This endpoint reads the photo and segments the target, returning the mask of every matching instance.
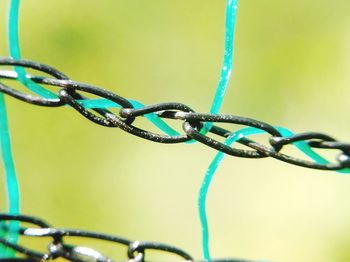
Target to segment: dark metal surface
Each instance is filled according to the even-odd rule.
[[[37,83],[58,88],[57,93],[57,98],[48,99],[21,92],[0,82],[0,91],[13,97],[31,104],[49,107],[55,107],[69,105],[89,120],[100,125],[110,127],[116,127],[138,137],[155,142],[172,144],[185,142],[193,139],[214,149],[236,157],[251,158],[260,158],[271,157],[298,166],[322,170],[339,170],[350,167],[350,144],[341,142],[325,134],[314,132],[307,132],[287,137],[283,137],[275,127],[264,122],[249,118],[225,114],[209,114],[197,113],[190,107],[181,103],[161,103],[147,106],[137,109],[125,98],[104,89],[90,85],[73,81],[56,69],[40,63],[27,60],[16,60],[9,58],[0,58],[0,66],[19,66],[32,69],[50,75],[50,77],[32,75],[28,74],[26,77]],[[136,118],[150,113],[154,113],[164,120],[173,119],[183,122],[183,134],[172,136],[155,133],[132,125]],[[283,153],[283,147],[301,141],[306,142],[310,147],[325,150],[335,150],[341,154],[334,160],[324,164],[320,164],[310,160],[297,158]],[[222,142],[235,132],[219,127],[218,123],[225,123],[255,128],[270,135],[268,146],[244,137],[240,138],[237,142],[247,147],[247,149],[241,149],[226,145]],[[109,110],[99,108],[85,109],[77,100],[88,100],[80,93],[84,92],[112,101],[122,107],[118,116]],[[0,79],[8,79],[17,80],[17,73],[9,70],[0,70]],[[221,136],[221,141],[214,139],[212,135]],[[203,132],[204,125],[209,132]]]
[[[147,252],[152,250],[154,252],[160,252],[180,258],[178,261],[201,262],[193,259],[193,257],[183,250],[173,246],[156,242],[142,241],[133,241],[116,236],[80,230],[68,229],[59,229],[51,227],[44,221],[38,218],[31,216],[0,214],[0,222],[5,224],[12,221],[20,222],[21,226],[19,232],[21,238],[48,238],[47,248],[47,252],[43,253],[29,248],[24,245],[13,243],[6,239],[0,237],[0,244],[12,249],[26,258],[16,258],[0,259],[0,262],[4,261],[15,262],[19,261],[27,262],[53,260],[59,258],[63,258],[69,261],[80,262],[110,262],[114,261],[93,248],[82,246],[65,244],[65,242],[71,238],[76,237],[88,239],[102,240],[114,243],[125,248],[126,252],[124,261],[129,262],[143,262],[147,261]],[[215,259],[211,262],[248,262],[247,260],[231,259]],[[21,224],[25,224],[25,227]]]
[[[0,262],[36,262],[39,260],[36,260],[28,258],[0,258]]]

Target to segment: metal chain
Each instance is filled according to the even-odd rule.
[[[260,158],[271,157],[298,166],[322,170],[339,170],[350,167],[350,144],[341,142],[325,134],[314,132],[308,132],[297,134],[287,137],[283,137],[278,128],[264,122],[249,118],[225,114],[211,114],[197,113],[190,107],[181,103],[162,103],[151,105],[136,109],[129,100],[110,91],[84,83],[75,82],[58,70],[50,66],[27,60],[17,60],[10,58],[0,58],[0,66],[18,66],[32,69],[52,76],[48,77],[27,74],[27,78],[37,83],[54,87],[58,87],[57,98],[49,99],[22,92],[0,82],[0,91],[15,98],[31,104],[47,107],[57,107],[69,105],[86,118],[97,124],[108,127],[117,127],[133,135],[155,142],[172,144],[195,140],[212,148],[233,156],[247,158]],[[270,135],[267,146],[244,136],[237,141],[248,149],[240,149],[229,146],[201,132],[206,123],[211,123],[210,133],[226,139],[235,133],[213,123],[226,123],[255,128]],[[173,119],[182,121],[184,134],[172,136],[156,133],[137,127],[133,124],[136,118],[152,113],[163,119]],[[295,157],[281,152],[286,145],[302,142],[312,148],[340,151],[338,158],[334,162],[325,160],[323,164]],[[89,100],[82,93],[93,95],[113,102],[121,107],[119,116],[109,110],[100,108],[86,109],[80,102],[84,100]],[[0,70],[0,79],[17,80],[17,72],[8,70]]]
[[[14,250],[19,254],[24,255],[24,258],[5,259],[0,261],[25,261],[32,262],[52,260],[59,258],[63,258],[70,261],[79,262],[111,262],[115,261],[96,250],[89,247],[66,244],[66,241],[73,237],[77,237],[86,239],[107,241],[126,248],[125,262],[146,262],[147,252],[151,250],[161,252],[178,257],[183,261],[193,262],[198,261],[193,259],[188,253],[178,248],[168,245],[156,242],[138,241],[133,241],[123,238],[115,236],[81,230],[63,229],[54,228],[44,221],[35,217],[23,215],[0,214],[0,222],[5,222],[1,225],[6,228],[6,222],[15,221],[23,224],[30,225],[30,227],[20,227],[19,233],[22,237],[37,238],[41,238],[45,237],[51,239],[48,243],[47,247],[47,252],[37,251],[20,244],[14,244],[4,238],[0,238],[0,244]],[[248,260],[226,259],[214,259],[213,262],[248,262]]]

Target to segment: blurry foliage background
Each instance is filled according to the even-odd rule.
[[[161,145],[139,139],[118,130],[100,127],[86,120],[69,108],[47,109],[26,104],[7,98],[14,154],[20,181],[23,213],[33,214],[44,218],[59,227],[80,228],[111,233],[135,239],[159,241],[176,245],[200,257],[200,227],[197,212],[197,195],[202,178],[216,152],[202,145]],[[222,62],[225,1],[179,0],[175,1],[69,0],[35,1],[23,0],[20,13],[20,35],[23,57],[52,65],[76,80],[94,84],[148,104],[164,101],[178,101],[189,105],[198,111],[207,112],[210,108]],[[350,141],[348,116],[350,112],[349,100],[350,60],[350,4],[348,0],[327,1],[323,0],[283,1],[240,1],[236,37],[234,72],[222,112],[247,116],[290,128],[295,131],[323,131],[345,141]],[[262,160],[239,159],[230,157],[225,160],[218,172],[209,195],[208,207],[213,257],[233,256],[278,261],[349,261],[350,205],[350,178],[335,173],[299,168],[270,159]],[[7,56],[6,17],[8,1],[2,0],[0,4],[1,27],[0,55]]]

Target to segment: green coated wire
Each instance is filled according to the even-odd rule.
[[[220,79],[210,113],[218,113],[222,104],[223,100],[228,84],[232,70],[233,48],[234,41],[233,40],[237,8],[237,1],[227,0],[226,23],[225,38],[224,59]],[[13,58],[20,59],[21,55],[19,41],[19,12],[20,0],[11,0],[10,4],[9,21],[9,33],[10,53]],[[26,78],[26,71],[21,67],[15,67],[20,82],[36,93],[44,97],[51,98],[54,94]],[[155,114],[151,113],[146,115],[146,118],[158,127],[162,131],[171,136],[179,135],[178,133]],[[103,108],[116,107],[120,106],[111,101],[104,99],[96,99],[92,100],[79,101],[86,109],[91,108]],[[139,101],[131,101],[134,106],[138,108],[143,106]],[[210,129],[211,124],[207,123],[203,131],[201,132],[206,132]],[[201,228],[205,228],[203,224]]]
[[[15,59],[21,59],[21,53],[19,45],[19,27],[18,23],[19,19],[19,12],[20,0],[11,0],[10,4],[9,15],[8,30],[8,34],[10,45],[9,44],[10,53],[11,57]],[[50,91],[44,88],[27,78],[25,69],[22,67],[17,67],[16,65],[15,70],[18,75],[18,80],[32,91],[46,98],[57,98],[57,95]]]
[[[198,202],[200,218],[202,229],[202,247],[204,259],[208,261],[211,259],[209,245],[209,229],[206,208],[206,202],[209,189],[214,177],[215,173],[225,156],[224,152],[218,152],[213,160],[210,164],[207,170],[203,181],[200,190]],[[315,152],[307,143],[303,141],[299,141],[292,144],[301,151],[307,156],[319,164],[327,164],[330,162]],[[229,146],[236,142],[241,138],[253,135],[267,133],[264,131],[259,129],[253,128],[245,128],[233,133],[226,139],[225,144]],[[275,127],[281,133],[283,137],[289,137],[295,134],[286,128],[282,127]],[[350,174],[350,169],[346,168],[341,170],[337,171],[339,173]]]
[[[159,118],[157,114],[154,113],[150,113],[145,115],[146,118],[158,128],[162,131],[170,136],[175,136],[179,135],[179,133],[171,127],[164,121],[160,118]],[[98,108],[98,106],[104,105],[103,106],[103,108],[120,108],[122,107],[118,104],[112,101],[104,99],[95,99],[91,100],[78,100],[78,101],[85,109]],[[128,99],[134,107],[135,108],[143,108],[144,106],[145,105],[140,102],[135,100]]]
[[[0,92],[0,132],[1,150],[3,162],[5,169],[5,175],[7,197],[8,205],[8,212],[11,214],[19,214],[20,208],[20,200],[19,189],[14,162],[12,156],[11,146],[8,126],[8,122],[5,102],[4,95]],[[9,229],[5,232],[1,232],[2,238],[5,234],[10,242],[16,243],[18,239],[18,234],[19,224],[15,222],[9,223]],[[0,246],[0,257],[6,257],[6,258],[15,256],[15,252]]]
[[[202,231],[202,250],[204,259],[208,261],[211,259],[209,245],[209,227],[207,217],[206,207],[206,203],[207,195],[209,191],[210,185],[214,177],[215,172],[224,158],[225,154],[222,152],[218,152],[215,157],[210,164],[208,168],[201,186],[198,200],[199,214],[201,223]],[[242,129],[232,134],[225,142],[226,145],[230,145],[246,135],[254,134],[260,131],[260,130],[252,128],[245,128],[247,129]]]
[[[236,23],[238,4],[238,0],[227,0],[226,9],[225,34],[224,49],[223,62],[222,66],[219,80],[214,97],[210,111],[211,114],[215,114],[219,113],[221,107],[226,93],[233,69],[234,43],[234,35]],[[203,135],[207,134],[211,127],[212,127],[212,123],[205,123],[205,124],[201,131]]]
[[[215,114],[219,113],[228,85],[231,75],[233,67],[234,43],[234,34],[236,22],[238,4],[238,0],[227,0],[226,14],[225,31],[224,59],[221,71],[221,75],[216,91],[210,112],[211,114]]]
[[[227,0],[225,32],[225,43],[224,60],[219,83],[217,87],[213,103],[210,112],[215,114],[218,113],[221,107],[232,71],[232,67],[234,46],[234,32],[236,21],[238,0]],[[200,190],[199,199],[199,210],[202,229],[202,245],[204,258],[210,261],[209,242],[209,232],[206,213],[206,199],[210,184],[219,165],[224,157],[224,153],[219,152],[211,163],[206,174]],[[11,55],[15,58],[20,59],[20,51],[18,37],[18,18],[19,0],[12,0],[11,3],[9,25],[9,34]],[[25,71],[19,67],[16,70],[20,76],[19,80],[31,90],[45,97],[53,96],[53,93],[30,81],[25,77]],[[114,102],[104,99],[78,101],[86,108],[98,108],[121,107]],[[155,114],[152,113],[145,116],[149,120],[165,133],[172,136],[177,135],[179,133],[169,126]],[[293,144],[299,148],[299,149],[318,163],[327,163],[327,161],[315,152],[304,142],[297,142]],[[263,131],[252,128],[246,128],[236,132],[229,137],[225,143],[229,145],[235,142],[241,137],[260,133]],[[130,100],[134,107],[139,108],[145,106],[139,102],[134,100]],[[283,128],[279,128],[285,137],[294,134]],[[211,123],[206,123],[205,127],[201,133],[207,133],[211,126]],[[349,173],[349,169],[346,169],[338,171],[342,173]]]
[[[227,0],[226,7],[225,37],[223,64],[221,70],[221,74],[212,105],[209,113],[215,114],[219,113],[221,107],[223,102],[232,72],[233,68],[234,42],[234,35],[236,23],[238,4],[238,0]],[[208,192],[211,179],[214,174],[217,167],[220,163],[220,158],[224,157],[218,154],[208,169],[211,173],[206,173],[202,182],[199,194],[198,205],[202,231],[202,250],[204,259],[210,261],[208,223],[207,224],[206,207],[206,197]],[[206,123],[201,131],[202,134],[206,134],[212,126],[212,123]],[[216,168],[212,168],[213,163],[217,164]]]
[[[19,14],[20,0],[11,0],[10,2],[8,30],[8,34],[10,50],[10,54],[13,58],[17,59],[21,59],[21,54],[19,40]],[[58,96],[32,81],[26,77],[26,73],[23,67],[14,67],[18,75],[18,80],[29,89],[35,93],[42,96],[46,98],[54,98]],[[150,121],[162,131],[167,134],[171,136],[180,135],[177,131],[172,128],[161,119],[156,114],[152,113],[147,115],[146,118]],[[93,108],[101,108],[120,107],[119,105],[109,100],[105,99],[93,99],[89,100],[79,101],[86,109]],[[134,100],[130,101],[139,108],[144,105]]]
[[[145,117],[156,126],[161,130],[171,136],[176,136],[180,134],[168,125],[160,118],[154,113],[149,113],[151,114],[146,114]],[[141,108],[145,106],[141,103],[135,100],[129,100],[135,108]]]
[[[221,72],[221,76],[210,112],[213,114],[219,113],[228,85],[233,68],[234,42],[234,34],[236,23],[238,4],[238,0],[227,0],[226,12],[225,35],[225,42],[224,61]],[[206,201],[210,186],[217,169],[224,158],[225,154],[222,152],[218,152],[208,168],[201,185],[198,200],[198,205],[202,234],[202,250],[204,259],[210,261],[211,258],[209,244],[209,229],[206,208]],[[292,144],[317,163],[322,164],[330,163],[328,161],[314,151],[306,142],[300,141]],[[225,142],[226,145],[230,145],[243,137],[244,137],[265,132],[254,128],[244,128],[232,134]],[[282,127],[277,127],[283,136],[292,136],[294,133],[287,129]],[[213,124],[207,123],[201,133],[207,133]],[[350,168],[339,170],[336,172],[346,174],[350,173]]]
[[[237,4],[237,0],[228,0],[227,6],[227,11],[225,45],[224,60],[221,72],[221,77],[217,89],[210,113],[218,113],[222,103],[231,73],[232,68],[233,48],[233,34],[235,25]],[[19,40],[19,14],[20,0],[10,0],[9,19],[8,28],[9,26],[8,34],[10,50],[10,55],[16,59],[21,59],[21,54]],[[57,95],[37,84],[26,77],[26,71],[21,67],[14,67],[18,75],[18,80],[32,91],[46,98],[55,98]],[[179,133],[167,124],[155,114],[149,114],[147,118],[150,121],[161,130],[165,133],[171,136],[178,135]],[[82,104],[87,108],[96,108],[119,107],[114,103],[105,99],[90,99],[92,100],[82,101]],[[207,123],[203,133],[210,129],[211,124]]]

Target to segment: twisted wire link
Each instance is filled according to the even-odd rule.
[[[47,65],[27,60],[15,60],[11,58],[0,58],[0,66],[19,66],[34,69],[51,77],[27,74],[26,77],[37,83],[58,88],[57,98],[45,98],[22,92],[0,82],[0,91],[19,100],[35,105],[46,107],[57,107],[69,105],[87,119],[101,126],[118,128],[131,134],[150,141],[169,144],[180,143],[194,140],[214,149],[229,155],[244,158],[264,158],[269,157],[298,166],[322,170],[335,170],[347,172],[350,167],[350,144],[341,142],[330,136],[319,132],[308,132],[287,136],[283,136],[279,128],[264,122],[250,118],[226,114],[214,114],[198,113],[185,104],[172,102],[150,105],[137,108],[127,99],[110,91],[84,83],[75,82],[56,69]],[[247,147],[247,149],[239,149],[228,145],[213,138],[213,135],[226,139],[235,133],[221,127],[217,123],[224,123],[250,127],[270,135],[267,146],[242,135],[237,142]],[[172,135],[155,133],[134,125],[136,118],[153,114],[164,120],[170,119],[182,121],[183,133]],[[93,95],[105,100],[116,107],[120,108],[119,116],[107,109],[85,105],[92,101],[82,93]],[[294,157],[282,152],[284,147],[292,144],[299,148],[306,146],[311,153],[307,155],[315,161]],[[314,149],[333,150],[339,152],[338,158],[333,161],[329,161],[316,153]],[[17,73],[9,70],[0,70],[0,79],[8,79],[17,80]],[[202,134],[201,129],[210,122],[211,127],[208,134]],[[322,159],[321,163],[315,159]]]
[[[46,237],[50,239],[47,245],[47,252],[38,251],[21,244],[15,244],[9,241],[4,238],[0,238],[0,244],[9,248],[24,256],[24,258],[14,258],[10,261],[42,261],[53,260],[59,258],[63,258],[69,261],[82,262],[110,262],[115,261],[99,252],[99,251],[89,247],[67,244],[66,241],[73,237],[77,237],[86,239],[107,241],[113,243],[117,246],[126,248],[125,262],[142,262],[146,261],[148,251],[153,251],[162,252],[169,255],[176,256],[183,261],[194,262],[199,260],[193,260],[193,257],[183,250],[173,246],[156,242],[142,241],[132,241],[128,239],[116,236],[86,231],[82,230],[64,229],[53,228],[46,222],[41,219],[32,216],[3,214],[0,213],[0,220],[5,227],[8,222],[13,221],[20,222],[21,226],[19,232],[20,236],[34,239]],[[230,259],[214,259],[213,262],[248,262],[248,260]],[[27,227],[22,227],[23,223]],[[9,261],[8,259],[4,260],[0,261]]]

